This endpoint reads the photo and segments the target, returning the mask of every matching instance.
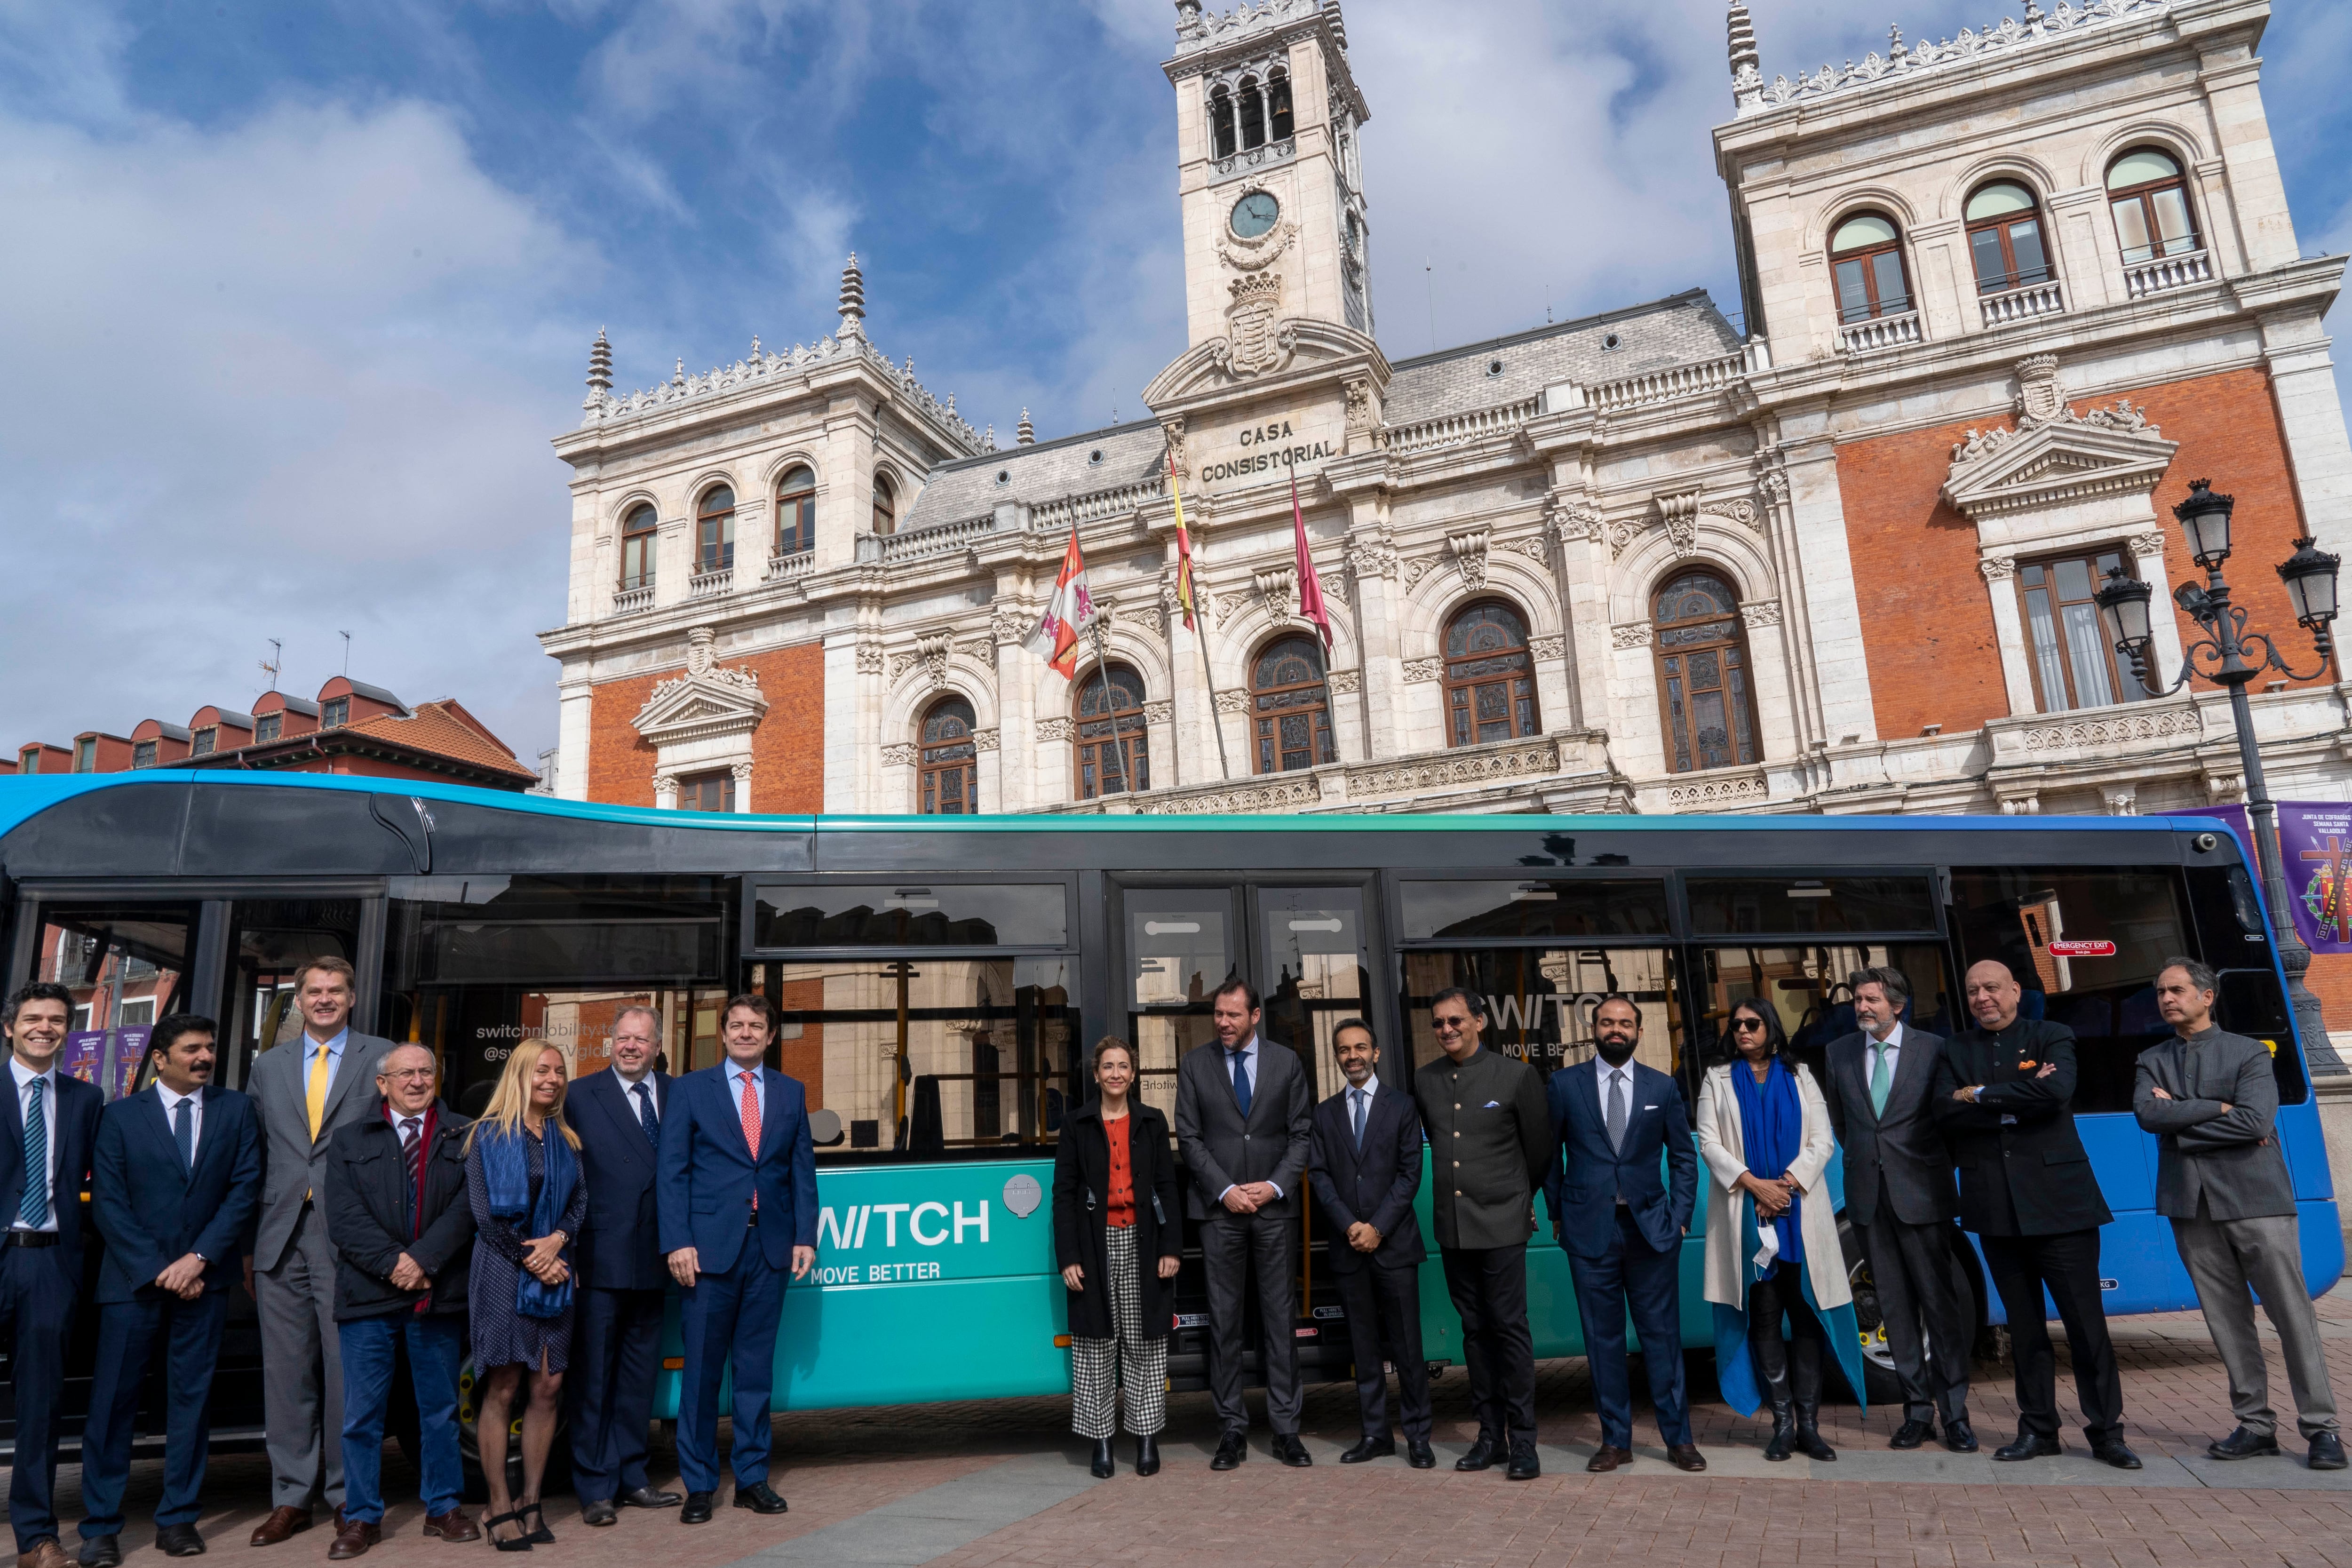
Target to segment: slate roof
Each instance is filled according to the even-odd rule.
[[[1004,500],[1034,504],[1115,487],[1149,481],[1162,470],[1166,440],[1158,421],[1148,419],[941,464],[929,471],[925,487],[904,521],[903,532],[982,516]]]

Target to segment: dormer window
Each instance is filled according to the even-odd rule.
[[[255,743],[264,743],[275,742],[280,739],[282,731],[282,714],[273,713],[260,716],[256,721],[254,735]]]
[[[326,700],[322,708],[321,729],[333,729],[347,726],[350,719],[350,698],[339,697]]]
[[[1965,212],[1971,257],[1979,294],[1992,294],[2046,282],[2052,276],[2034,195],[2023,185],[2014,181],[1998,181],[1981,187],[1969,200]]]
[[[194,731],[190,754],[197,756],[210,755],[215,752],[217,742],[218,731],[216,727],[209,726]]]
[[[1233,98],[1225,87],[1221,84],[1211,89],[1208,100],[1208,109],[1213,155],[1221,159],[1233,156],[1237,147],[1235,111]]]
[[[1841,324],[1907,312],[1912,307],[1897,226],[1890,218],[1876,213],[1862,213],[1845,219],[1834,232],[1830,248]]]
[[[158,754],[158,744],[154,740],[134,742],[132,752],[132,767],[137,768],[148,768],[156,764]]]
[[[83,738],[77,741],[75,755],[75,772],[79,773],[95,773],[97,769],[97,741],[93,738]]]

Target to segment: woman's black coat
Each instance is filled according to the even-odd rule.
[[[1108,1282],[1106,1230],[1109,1154],[1098,1097],[1066,1118],[1057,1143],[1053,1212],[1057,1268],[1076,1263],[1084,1268],[1085,1289],[1068,1294],[1068,1331],[1075,1337],[1102,1340],[1117,1338]],[[1160,1111],[1129,1096],[1130,1172],[1136,1198],[1135,1237],[1140,1333],[1147,1339],[1165,1338],[1171,1332],[1174,1282],[1158,1278],[1157,1258],[1181,1256],[1181,1239],[1179,1190],[1168,1122]]]

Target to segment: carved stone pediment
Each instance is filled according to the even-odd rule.
[[[690,635],[688,673],[658,683],[631,724],[646,742],[660,746],[749,732],[761,721],[769,705],[753,674],[747,669],[719,667],[712,661],[710,628],[698,626]]]
[[[1248,314],[1246,332],[1238,316],[1234,322],[1240,336],[1213,339],[1190,349],[1162,371],[1143,392],[1144,404],[1165,416],[1191,401],[1225,395],[1237,385],[1272,389],[1319,378],[1332,368],[1370,363],[1369,397],[1377,401],[1390,380],[1390,368],[1374,341],[1340,324],[1303,317],[1263,318],[1263,300],[1236,299],[1236,309]]]
[[[2045,421],[2025,416],[2018,428],[1972,432],[1956,447],[1943,490],[1945,500],[1972,519],[2113,495],[2146,494],[2155,488],[2178,447],[2145,419],[2144,412],[2126,402],[2079,415],[2068,407]]]

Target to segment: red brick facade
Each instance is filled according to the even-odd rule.
[[[1993,621],[1978,561],[1977,529],[1938,496],[1954,447],[1979,420],[1843,443],[1838,449],[1838,473],[1879,735],[1889,740],[1913,736],[1932,723],[1949,734],[1975,729],[2009,710]],[[2292,658],[2309,662],[2309,638],[2294,626],[2284,590],[2272,567],[2287,558],[2303,526],[2267,375],[2243,369],[2125,393],[2179,448],[2153,499],[2166,545],[2158,605],[2170,585],[2196,574],[2169,511],[2193,479],[2205,478],[2237,499],[2229,574],[2235,603],[2250,610],[2252,626],[2271,631]],[[2178,616],[2184,643],[2200,634],[2185,616]]]
[[[824,810],[824,648],[821,643],[808,643],[720,662],[752,672],[770,707],[754,735],[750,805],[757,813],[813,814]],[[614,804],[653,806],[656,750],[639,737],[631,723],[660,682],[676,676],[675,669],[601,683],[593,687],[591,705],[587,799]]]

